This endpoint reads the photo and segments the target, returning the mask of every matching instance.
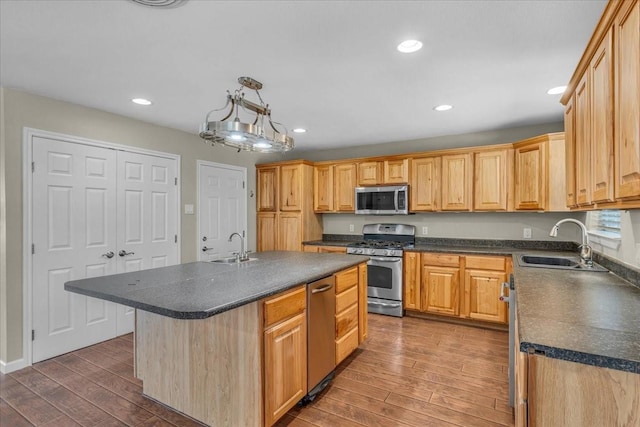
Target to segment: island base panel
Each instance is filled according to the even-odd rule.
[[[143,394],[209,425],[263,426],[261,387],[255,385],[262,384],[261,352],[262,344],[262,324],[259,314],[258,301],[200,320],[182,320],[137,310],[136,331],[136,362],[137,375],[143,382]]]

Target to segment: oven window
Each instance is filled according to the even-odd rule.
[[[368,281],[368,286],[372,287],[390,289],[393,287],[393,282],[392,278],[393,270],[389,268],[369,264],[367,269]]]

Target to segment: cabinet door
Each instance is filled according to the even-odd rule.
[[[280,202],[279,209],[282,211],[301,211],[302,207],[302,183],[303,165],[285,165],[280,167]]]
[[[410,187],[410,211],[436,211],[439,207],[439,188],[441,157],[427,157],[412,159]]]
[[[282,212],[278,216],[278,237],[276,249],[278,250],[295,251],[302,251],[302,219],[301,214],[297,213]]]
[[[566,195],[566,204],[568,207],[572,207],[576,206],[575,186],[575,175],[576,171],[575,166],[575,110],[574,106],[575,98],[573,95],[566,104],[564,116],[565,136],[565,153]]]
[[[278,244],[277,237],[278,233],[277,226],[278,228],[277,220],[278,214],[269,212],[259,212],[257,215],[257,229],[258,233],[257,246],[257,251],[259,252],[276,250]]]
[[[590,149],[591,145],[590,132],[589,86],[588,69],[576,88],[575,97],[576,120],[575,133],[575,157],[576,161],[575,165],[576,171],[576,203],[579,205],[588,205],[591,203],[590,196],[589,175],[590,177]]]
[[[265,425],[271,426],[303,397],[307,392],[307,350],[306,327],[306,311],[265,331],[264,336],[264,354],[265,372],[264,389]]]
[[[460,269],[453,267],[439,267],[424,265],[422,272],[421,307],[422,311],[440,314],[455,316],[459,315],[460,289]]]
[[[368,162],[362,162],[358,164],[358,185],[377,185],[382,183],[382,162],[374,161],[370,161]]]
[[[591,142],[590,193],[591,203],[614,201],[613,184],[614,180],[613,173],[613,96],[612,44],[612,29],[610,29],[596,51],[590,65],[590,87],[591,121],[590,138]]]
[[[334,168],[334,207],[335,211],[344,212],[355,212],[355,199],[356,175],[356,164],[352,163],[348,163],[346,164],[337,164]]]
[[[545,193],[546,179],[546,147],[544,143],[533,143],[515,149],[515,208],[521,210],[544,210],[546,205],[546,197]]]
[[[508,175],[509,153],[508,148],[499,150],[475,153],[474,158],[474,210],[483,211],[507,211],[508,189]]]
[[[442,155],[442,205],[441,209],[444,211],[466,211],[471,210],[471,187],[472,183],[471,158],[471,154]]]
[[[404,299],[403,303],[405,309],[420,310],[420,274],[421,268],[420,257],[420,253],[416,252],[404,252],[404,262],[403,266],[404,272]]]
[[[467,269],[465,272],[465,295],[467,299],[465,306],[468,308],[468,317],[479,320],[503,323],[508,323],[506,304],[499,300],[502,284],[507,279],[505,272],[494,271],[472,270]]]
[[[278,208],[278,190],[279,186],[278,179],[278,167],[257,168],[257,211],[268,211],[275,212]]]
[[[388,160],[384,161],[384,175],[383,182],[386,184],[391,184],[408,183],[408,159],[398,159],[396,160]]]
[[[319,246],[311,245],[303,245],[303,252],[305,252],[318,253],[320,248]]]
[[[333,192],[334,186],[334,165],[320,165],[314,167],[314,187],[313,191],[314,199],[314,211],[319,212],[329,212],[334,210],[334,196]]]
[[[317,252],[322,253],[335,253],[346,254],[346,247],[336,246],[318,246],[318,248]]]
[[[615,166],[616,176],[615,195],[617,199],[634,198],[640,198],[640,60],[640,2],[627,2],[619,12],[614,24],[615,30],[615,107],[615,121],[616,125],[615,140]]]
[[[358,285],[358,301],[359,309],[358,307],[359,315],[358,325],[359,331],[359,344],[366,340],[368,335],[368,310],[367,295],[368,275],[367,264],[363,263],[358,266],[358,272],[359,276]]]

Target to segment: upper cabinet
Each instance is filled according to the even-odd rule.
[[[365,161],[358,163],[358,185],[363,186],[373,185],[377,185],[382,183],[383,175],[383,162],[379,161]]]
[[[584,209],[640,207],[640,4],[638,0],[609,1],[561,101],[565,106],[565,126],[567,133],[567,179],[566,202],[568,206]]]
[[[410,211],[438,211],[440,206],[439,193],[441,161],[441,156],[430,156],[426,157],[412,158],[411,163],[410,198]]]
[[[617,15],[614,22],[614,44],[615,48],[614,75],[615,149],[615,198],[622,200],[631,199],[640,200],[640,28],[640,1],[635,1],[627,1]],[[639,202],[634,206],[640,206]]]
[[[442,155],[442,167],[441,210],[446,211],[467,211],[471,210],[472,202],[471,204],[472,173],[471,153],[459,153],[461,154]]]
[[[319,163],[314,166],[314,211],[319,213],[340,212],[355,212],[355,192],[357,172],[357,164],[350,162],[342,163]]]
[[[364,186],[407,183],[409,179],[409,158],[393,158],[393,159],[362,161],[358,163],[358,186]]]
[[[257,210],[260,212],[274,212],[278,210],[278,179],[279,167],[275,166],[269,166],[267,167],[257,168]]]
[[[282,165],[280,168],[280,184],[279,189],[280,199],[280,203],[279,207],[281,211],[302,211],[302,195],[304,190],[305,172],[309,174],[308,165],[302,164]],[[311,181],[311,176],[305,178]]]
[[[515,210],[560,211],[566,210],[565,173],[565,156],[564,133],[552,133],[524,140],[514,144],[514,179],[515,191],[514,198]]]
[[[512,180],[513,149],[509,148],[502,148],[486,151],[482,151],[474,153],[474,164],[473,168],[474,172],[474,183],[473,210],[478,211],[506,211],[511,209],[511,198],[512,190],[510,187]]]
[[[383,168],[383,184],[396,184],[407,183],[409,175],[408,169],[409,162],[408,158],[401,159],[385,160]]]

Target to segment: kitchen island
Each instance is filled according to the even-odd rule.
[[[307,353],[306,284],[321,278],[335,275],[337,289],[348,285],[355,299],[352,304],[356,318],[349,323],[355,327],[355,340],[336,339],[336,364],[353,351],[366,335],[366,257],[294,252],[264,252],[256,255],[256,260],[230,264],[207,262],[192,263],[141,271],[67,282],[64,288],[70,291],[127,305],[136,308],[135,353],[135,375],[143,381],[143,393],[152,398],[209,425],[233,425],[254,426],[271,425],[307,393]]]

